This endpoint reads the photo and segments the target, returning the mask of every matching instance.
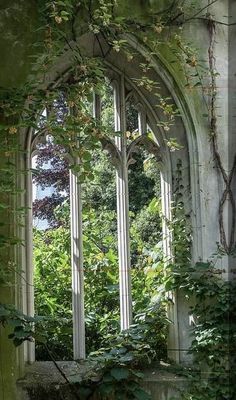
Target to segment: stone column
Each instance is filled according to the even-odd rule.
[[[128,176],[127,155],[126,151],[127,147],[126,142],[125,94],[124,77],[121,77],[120,82],[114,88],[115,125],[115,131],[119,132],[116,138],[116,143],[121,155],[121,162],[117,170],[117,209],[118,231],[118,244],[119,266],[120,307],[121,330],[125,330],[129,328],[132,322],[132,304],[131,287],[130,264],[130,249],[129,226],[129,205],[128,182]]]
[[[72,278],[72,302],[73,324],[73,349],[74,359],[85,359],[85,328],[84,305],[84,282],[83,259],[82,221],[82,211],[81,188],[76,175],[72,170],[70,173],[70,200],[71,208],[70,212],[71,218],[71,256]]]
[[[26,168],[26,191],[25,195],[26,209],[25,238],[25,260],[26,268],[25,266],[26,281],[22,285],[25,289],[25,294],[26,306],[24,312],[29,316],[34,316],[35,311],[34,308],[34,278],[33,255],[33,223],[32,200],[32,174],[31,170],[32,166],[32,157],[31,142],[31,138],[29,135],[29,142],[27,147]],[[35,344],[32,342],[28,342],[24,344],[26,348],[25,355],[25,361],[32,363],[35,361]]]

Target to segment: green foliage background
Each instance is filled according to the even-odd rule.
[[[92,183],[85,182],[82,187],[83,199],[83,237],[84,259],[85,294],[86,336],[87,353],[107,346],[111,339],[119,334],[119,272],[117,250],[117,226],[115,204],[115,171],[110,167],[108,158],[101,151],[94,154],[94,179]],[[60,222],[60,226],[56,228],[50,228],[45,231],[34,230],[35,297],[37,314],[51,317],[51,322],[47,328],[48,332],[47,344],[57,359],[72,359],[72,322],[70,249],[69,204],[66,200],[63,205],[56,208],[55,216]],[[130,212],[131,224],[130,232],[131,238],[132,287],[134,320],[150,306],[152,299],[157,295],[163,272],[163,259],[161,247],[161,225],[159,192],[160,188],[160,174],[155,160],[151,158],[147,161],[147,154],[141,152],[129,174],[132,189],[130,193],[131,214]],[[160,335],[156,335],[156,344],[159,356],[165,357],[165,334],[164,323],[162,327]],[[48,355],[43,345],[37,344],[37,359],[47,359]]]
[[[225,362],[230,351],[234,351],[234,347],[228,346],[235,343],[235,312],[232,317],[228,315],[235,304],[229,301],[227,285],[215,280],[209,267],[197,265],[195,270],[188,266],[182,280],[186,265],[177,262],[178,272],[175,268],[171,268],[171,274],[180,278],[172,286],[170,278],[168,289],[175,288],[186,290],[186,295],[198,293],[196,314],[199,318],[196,329],[197,341],[193,341],[193,350],[197,361],[206,362],[212,374],[213,380],[206,379],[201,386],[198,381],[191,393],[184,394],[184,398],[197,400],[208,399],[234,399],[235,389],[228,380],[223,384],[221,378],[224,372],[229,377],[229,363]],[[169,6],[155,16],[151,13],[151,23],[146,25],[142,19],[136,17],[128,21],[120,19],[113,13],[114,1],[106,3],[102,0],[98,0],[91,12],[88,29],[95,34],[102,32],[112,49],[118,52],[123,48],[129,58],[133,57],[132,53],[119,37],[120,33],[137,31],[138,38],[152,48],[153,55],[158,54],[159,46],[169,47],[175,59],[183,66],[183,70],[194,71],[193,75],[186,72],[187,78],[186,87],[192,89],[202,85],[201,74],[195,71],[196,66],[200,66],[194,49],[183,41],[180,32],[176,34],[176,30],[195,18],[196,13],[205,20],[206,27],[214,29],[216,22],[213,15],[204,12],[207,8],[201,10],[196,1],[181,7],[186,2],[178,1],[171,2]],[[3,154],[7,161],[2,166],[1,185],[5,194],[8,189],[10,200],[15,199],[16,188],[14,181],[16,167],[11,161],[20,149],[15,143],[15,134],[19,128],[35,128],[38,110],[43,108],[55,98],[55,90],[40,90],[42,81],[33,78],[33,82],[29,82],[19,91],[14,89],[3,93],[4,122],[1,128],[1,135],[3,147]],[[37,43],[38,48],[42,49],[42,53],[35,64],[35,71],[48,71],[57,58],[63,51],[66,44],[72,39],[76,43],[76,35],[74,35],[74,15],[81,10],[75,9],[77,2],[70,0],[64,1],[43,1],[38,2],[42,8],[41,18],[44,24],[42,30],[45,36],[41,43]],[[81,56],[80,49],[76,46],[72,54],[72,75],[79,77],[75,90],[74,81],[63,83],[68,92],[68,98],[82,105],[83,95],[88,96],[92,82],[97,89],[104,74],[104,70],[99,62],[93,60],[87,60]],[[57,136],[58,143],[70,144],[66,137],[65,132],[79,133],[83,128],[87,139],[86,145],[90,150],[97,146],[97,141],[91,134],[91,130],[97,127],[94,121],[88,120],[85,125],[84,116],[80,114],[76,120],[70,117],[67,118],[65,131],[58,126],[53,119],[48,123],[48,129],[53,131]],[[217,95],[217,89],[213,78],[209,98],[213,106],[209,113],[209,131],[214,145],[217,137],[215,111],[215,99]],[[1,324],[6,324],[9,319],[14,324],[18,323],[17,318],[25,324],[25,317],[3,304],[1,308]],[[15,246],[20,240],[6,231],[1,237],[1,247]],[[5,256],[1,262],[1,282],[9,284],[8,263]],[[89,176],[92,180],[91,166],[86,157],[80,172],[81,180]],[[7,208],[9,217],[16,211],[9,204],[9,199],[4,197],[0,204],[4,214]],[[129,375],[121,371],[113,370],[112,375],[118,382]],[[153,84],[143,77],[139,84],[150,90],[154,89]],[[164,101],[159,106],[172,117],[173,113],[169,111],[169,105]],[[186,250],[184,241],[175,243],[175,249]],[[51,310],[55,309],[55,302],[52,298],[51,309],[44,300],[43,307]],[[15,327],[14,338],[18,337],[21,343],[22,335]],[[76,148],[71,147],[73,156],[81,156]],[[27,109],[23,105],[27,100],[33,101]],[[89,11],[89,3],[85,0],[81,3]],[[199,269],[203,268],[205,272],[199,280]],[[210,301],[213,309],[203,307]],[[213,77],[215,73],[210,64],[210,73]],[[136,394],[135,398],[144,398],[144,395]],[[205,321],[204,316],[209,317],[209,310],[211,318]],[[229,330],[223,328],[225,323],[229,326]],[[214,332],[209,326],[210,322],[214,327]],[[170,39],[166,40],[165,31]],[[66,38],[67,28],[70,34]],[[168,129],[168,124],[164,124],[164,128]],[[87,68],[81,69],[81,64]],[[149,67],[148,62],[144,69]],[[212,336],[215,340],[212,344]],[[214,38],[209,39],[214,42]],[[189,75],[194,77],[189,79]]]

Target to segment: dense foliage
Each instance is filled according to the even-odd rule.
[[[235,393],[235,371],[233,367],[235,365],[236,325],[236,309],[234,300],[235,286],[234,282],[221,280],[221,271],[216,269],[213,262],[199,262],[194,266],[187,264],[177,264],[171,269],[172,279],[172,285],[169,281],[169,287],[173,289],[177,288],[183,292],[187,299],[195,299],[190,311],[194,319],[194,325],[192,331],[193,339],[190,351],[194,358],[194,365],[193,369],[188,371],[187,375],[189,379],[190,386],[189,390],[184,390],[181,397],[185,400],[223,400],[234,399]]]
[[[86,335],[88,353],[96,350],[107,345],[111,337],[119,333],[119,276],[117,250],[117,228],[116,213],[114,209],[115,197],[115,172],[107,167],[109,162],[104,154],[100,151],[94,158],[94,171],[95,177],[92,183],[84,183],[82,187],[83,199],[83,233],[85,293]],[[58,359],[72,358],[71,272],[70,255],[69,203],[65,199],[64,203],[54,209],[54,224],[45,231],[34,230],[35,290],[36,310],[39,315],[45,315],[55,318],[55,324],[51,319],[50,330],[51,334],[48,338],[48,345]],[[152,297],[157,295],[163,272],[161,246],[156,246],[161,239],[161,229],[160,206],[158,198],[153,195],[159,195],[159,185],[160,177],[155,160],[149,159],[149,168],[143,168],[144,152],[138,159],[130,173],[130,182],[140,182],[131,193],[130,200],[133,210],[131,214],[131,248],[133,296],[133,305],[134,317],[142,313],[150,304]],[[164,356],[164,331],[158,352]],[[38,358],[48,357],[44,352],[44,347],[38,350]],[[48,187],[54,182],[50,179]]]
[[[72,155],[84,159],[79,172],[81,181],[87,178],[93,179],[88,151],[93,150],[98,142],[96,135],[101,133],[100,127],[87,114],[83,107],[84,100],[91,95],[91,86],[99,91],[104,74],[104,67],[101,60],[87,59],[82,55],[79,47],[76,43],[75,19],[83,6],[87,13],[86,26],[88,31],[93,32],[97,40],[100,33],[105,39],[110,51],[125,52],[129,61],[135,56],[125,41],[121,39],[121,34],[137,32],[138,39],[146,44],[153,56],[158,55],[159,47],[164,45],[172,50],[173,63],[177,62],[186,73],[186,87],[191,89],[202,84],[199,61],[195,50],[182,40],[180,30],[185,23],[197,18],[203,19],[211,33],[209,52],[209,67],[212,80],[207,91],[209,95],[209,132],[217,167],[223,176],[227,189],[224,195],[226,200],[232,176],[224,171],[217,148],[217,123],[216,108],[217,90],[215,78],[217,74],[214,64],[214,31],[216,22],[206,7],[200,8],[198,2],[174,1],[156,13],[152,13],[151,20],[143,21],[138,18],[119,18],[116,14],[116,1],[106,2],[99,0],[91,7],[92,2],[84,0],[78,3],[72,0],[61,1],[40,1],[42,24],[43,40],[35,45],[42,50],[35,64],[35,76],[19,90],[3,91],[2,113],[4,116],[1,128],[1,140],[3,156],[6,160],[1,167],[1,188],[3,193],[1,203],[1,212],[11,218],[13,214],[21,215],[22,210],[15,210],[11,204],[16,203],[17,189],[15,183],[15,178],[19,172],[13,161],[17,153],[24,150],[19,148],[15,134],[22,128],[37,128],[38,111],[50,105],[56,96],[58,88],[45,87],[43,71],[47,72],[58,57],[68,48],[72,50],[71,63],[71,75],[66,82],[62,80],[61,86],[65,89],[71,106],[78,105],[77,114],[67,116],[64,124],[59,127],[53,114],[45,127],[48,133],[52,132],[57,138],[57,143],[69,147]],[[197,270],[177,262],[177,268],[171,269],[168,288],[187,289],[188,295],[197,294],[197,308],[194,309],[199,321],[196,326],[196,339],[193,343],[193,350],[198,364],[207,363],[211,373],[210,380],[197,381],[191,392],[182,394],[185,398],[197,400],[208,399],[234,399],[235,389],[229,380],[229,366],[232,360],[226,360],[235,343],[234,328],[234,316],[228,316],[234,306],[230,292],[230,286],[215,278],[215,272],[204,263],[196,266]],[[21,269],[8,261],[8,248],[19,243],[19,239],[8,228],[9,221],[2,226],[6,231],[0,236],[0,246],[3,252],[0,281],[5,285],[12,285],[15,275]],[[0,312],[2,324],[11,323],[14,331],[13,340],[17,337],[16,344],[30,338],[33,333],[30,325],[27,335],[24,332],[32,321],[8,305],[2,305]],[[119,381],[124,382],[133,372],[116,369],[112,366],[109,377],[103,375],[108,387],[112,381],[112,391]],[[161,123],[168,133],[169,125],[173,123],[175,112],[169,103],[159,95],[159,106],[168,120]],[[155,85],[146,75],[136,83],[150,91],[157,89]],[[75,146],[77,136],[83,130],[82,151]],[[127,397],[141,399],[145,398],[145,394],[136,391],[135,386],[133,393]],[[175,249],[185,253],[186,249],[184,244],[176,241]],[[139,66],[145,74],[150,67],[150,60]],[[172,286],[171,281],[172,274],[178,278]],[[119,358],[119,365],[124,365],[124,361]],[[205,272],[199,275],[199,269]],[[224,373],[228,377],[223,381]],[[38,79],[34,78],[40,71]],[[55,305],[52,300],[52,310]]]

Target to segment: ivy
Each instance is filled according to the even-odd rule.
[[[232,295],[235,291],[235,282],[223,281],[221,277],[221,271],[217,270],[212,263],[206,262],[207,263],[200,262],[193,266],[178,266],[173,269],[173,276],[174,276],[172,288],[177,288],[183,290],[187,298],[195,298],[195,304],[191,308],[191,313],[194,317],[195,325],[193,329],[193,339],[190,351],[193,355],[195,368],[192,372],[191,380],[192,384],[189,392],[183,394],[183,399],[190,399],[199,400],[210,399],[218,400],[225,399],[229,400],[234,398],[236,388],[235,383],[235,373],[232,369],[235,361],[234,355],[235,353],[236,337],[235,333],[236,323],[236,310]]]
[[[12,284],[12,270],[20,270],[9,258],[8,250],[22,243],[8,221],[15,220],[19,228],[23,210],[19,210],[15,205],[20,193],[16,183],[19,175],[28,171],[19,171],[16,164],[17,154],[24,151],[19,145],[19,131],[32,128],[53,136],[57,144],[63,145],[72,156],[81,160],[80,166],[70,165],[78,174],[81,182],[92,178],[90,154],[97,146],[102,135],[107,129],[92,118],[86,106],[90,102],[93,91],[100,93],[105,83],[106,68],[104,62],[106,56],[100,42],[100,36],[107,42],[108,51],[125,54],[130,63],[137,54],[129,47],[125,35],[135,32],[138,39],[148,47],[152,57],[158,56],[160,46],[168,46],[173,55],[173,64],[177,61],[184,73],[187,87],[191,89],[201,86],[203,70],[197,55],[197,50],[183,40],[181,32],[184,23],[199,18],[205,19],[205,8],[183,6],[181,1],[175,1],[152,15],[151,19],[146,22],[131,17],[125,18],[117,16],[118,2],[100,0],[94,5],[92,1],[83,0],[78,3],[73,0],[40,1],[42,26],[40,30],[43,40],[37,44],[38,54],[33,69],[34,77],[27,82],[23,88],[6,91],[1,90],[1,113],[4,123],[0,126],[1,152],[0,178],[1,200],[0,207],[1,219],[8,222],[1,222],[0,246],[3,251],[0,267],[0,283],[7,286]],[[185,241],[180,227],[184,227],[183,220],[176,219],[172,226],[175,236],[175,263],[169,265],[170,274],[166,276],[166,289],[183,290],[186,296],[196,298],[195,304],[191,311],[195,319],[194,337],[191,350],[194,356],[196,368],[192,375],[192,387],[190,392],[182,394],[184,399],[205,400],[232,400],[235,392],[234,373],[230,377],[230,365],[234,363],[235,345],[235,302],[233,298],[235,283],[223,281],[220,273],[212,263],[197,263],[194,267],[188,262],[190,243]],[[140,388],[139,381],[141,376],[134,366],[144,359],[151,361],[153,349],[147,346],[148,339],[145,333],[145,324],[137,324],[114,344],[117,353],[107,350],[102,353],[103,373],[99,381],[95,385],[107,398],[118,391],[122,383],[124,393],[128,398],[142,400],[148,399],[148,395]],[[26,340],[31,340],[34,335],[32,324],[43,322],[26,316],[11,305],[0,304],[0,322],[2,326],[10,325],[13,331],[9,336],[17,346]],[[77,42],[75,22],[78,15],[85,15],[86,29],[94,34],[103,55],[99,58],[89,58],[84,56]],[[59,81],[55,87],[46,83],[45,77],[58,59],[66,51],[71,61],[71,70],[67,77]],[[139,64],[144,75],[135,83],[146,90],[158,93],[159,89],[147,73],[152,66],[151,57]],[[167,119],[162,123],[167,133],[178,112],[167,98],[158,97],[158,106]],[[59,123],[54,102],[64,93],[67,112]],[[215,94],[213,93],[211,116],[211,132],[215,147]],[[44,109],[51,109],[50,117],[40,128],[38,120]],[[215,89],[215,73],[211,53],[210,64],[213,92]],[[178,146],[174,138],[169,138],[167,144],[172,150]],[[230,192],[231,175],[226,177],[226,194]],[[211,18],[211,31],[214,35],[214,22]],[[142,338],[137,344],[135,335]],[[213,41],[209,50],[213,51]],[[205,376],[199,373],[205,370]],[[216,2],[212,1],[207,7]]]
[[[32,341],[35,335],[33,327],[33,323],[38,323],[44,319],[44,317],[37,316],[33,317],[28,316],[24,314],[18,310],[11,304],[0,304],[0,324],[4,327],[8,325],[12,332],[8,336],[13,342],[15,346],[19,346],[25,341]]]

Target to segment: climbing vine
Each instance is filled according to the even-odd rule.
[[[208,399],[213,400],[230,399],[234,398],[236,388],[235,383],[235,370],[232,368],[235,362],[235,345],[236,341],[235,332],[236,310],[232,295],[235,291],[235,282],[222,280],[220,271],[216,269],[213,262],[198,262],[195,266],[176,264],[172,270],[172,289],[182,290],[186,297],[195,299],[194,305],[190,308],[194,319],[194,326],[192,330],[193,339],[190,351],[194,358],[193,369],[183,371],[188,376],[189,389],[183,391],[181,399],[201,400]]]
[[[151,56],[139,64],[143,75],[136,84],[148,91],[153,91],[157,94],[158,106],[166,118],[162,125],[167,133],[178,112],[168,98],[162,97],[158,91],[159,87],[149,78],[149,71],[152,66],[152,57],[158,56],[160,46],[169,46],[180,66],[186,78],[187,84],[191,89],[202,84],[202,76],[196,50],[185,42],[181,34],[184,23],[196,19],[203,18],[208,27],[210,38],[208,56],[211,83],[209,113],[211,142],[216,165],[224,181],[225,187],[219,206],[220,239],[223,250],[229,255],[235,248],[236,207],[231,185],[236,169],[236,157],[230,172],[226,173],[218,150],[216,104],[217,90],[214,51],[216,21],[211,17],[203,15],[206,7],[186,10],[182,1],[174,1],[167,7],[154,13],[146,22],[136,18],[119,16],[117,12],[118,2],[114,1],[97,0],[96,6],[91,0],[39,1],[42,24],[38,55],[33,67],[34,78],[30,80],[21,89],[1,92],[1,114],[3,122],[1,126],[1,175],[0,179],[1,197],[0,209],[1,217],[0,246],[2,253],[0,268],[0,283],[4,286],[14,285],[15,275],[19,282],[22,278],[22,273],[18,265],[9,259],[10,249],[22,245],[18,232],[25,210],[16,206],[21,193],[18,184],[20,176],[28,171],[18,169],[17,154],[26,150],[20,145],[19,134],[27,130],[40,130],[42,134],[52,135],[57,143],[64,146],[73,158],[81,160],[79,166],[72,163],[71,167],[77,172],[81,182],[87,179],[92,179],[90,150],[95,149],[103,135],[110,132],[91,116],[87,106],[94,92],[98,93],[102,90],[106,68],[104,61],[111,51],[125,54],[128,63],[136,57],[135,51],[129,45],[126,35],[136,33],[137,39],[151,49]],[[195,317],[194,337],[191,350],[194,356],[196,369],[191,375],[192,385],[190,391],[183,394],[183,398],[196,400],[209,399],[234,399],[235,385],[231,383],[230,366],[234,361],[231,357],[235,349],[235,307],[232,294],[235,289],[233,282],[223,282],[220,273],[212,263],[197,263],[194,267],[187,263],[177,262],[170,266],[170,274],[166,276],[169,289],[183,290],[185,295],[197,298],[191,311]],[[125,386],[126,394],[131,398],[144,399],[149,398],[136,382],[141,376],[135,368],[145,354],[147,358],[152,350],[147,349],[147,337],[135,344],[136,338],[131,337],[140,334],[135,331],[143,328],[141,324],[117,339],[113,353],[108,348],[101,357],[104,363],[103,372],[96,386],[105,397],[115,393],[121,382],[128,382],[129,387]],[[10,324],[14,329],[10,337],[17,346],[25,340],[32,340],[33,333],[32,323],[38,321],[19,312],[12,305],[0,304],[0,320],[2,325]],[[92,32],[100,49],[101,57],[85,57],[77,39],[80,33],[86,31]],[[70,69],[61,75],[56,83],[47,83],[47,76],[56,62],[65,52],[70,60]],[[232,222],[229,240],[227,240],[223,218],[224,205],[229,198],[232,209]],[[59,112],[57,100],[62,94],[67,106],[63,116]],[[42,110],[47,110],[50,118],[44,119]],[[170,147],[177,146],[170,137]],[[76,26],[78,17],[81,21],[81,27]],[[218,0],[208,3],[208,8]],[[181,242],[177,247],[181,252]],[[206,370],[205,375],[199,372]],[[86,391],[91,389],[85,385]]]
[[[234,157],[233,164],[231,170],[227,173],[223,165],[221,157],[218,148],[218,140],[217,117],[217,95],[218,93],[216,81],[217,73],[215,62],[214,50],[216,30],[216,24],[213,19],[209,19],[207,23],[210,37],[210,43],[208,51],[209,63],[209,70],[211,79],[210,90],[210,105],[209,109],[210,127],[210,131],[214,160],[218,170],[224,182],[225,188],[222,195],[219,206],[219,216],[220,238],[221,245],[226,253],[229,254],[235,249],[235,239],[236,217],[236,205],[234,196],[232,190],[231,185],[236,169],[236,154]],[[225,230],[224,217],[223,218],[224,208],[224,207],[228,199],[232,209],[232,222],[229,234],[229,239],[227,239],[227,235]]]

